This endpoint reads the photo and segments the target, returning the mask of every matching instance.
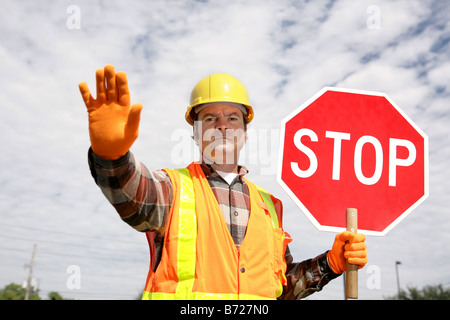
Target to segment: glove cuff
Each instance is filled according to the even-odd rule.
[[[341,270],[338,263],[335,262],[332,256],[331,250],[330,250],[328,251],[327,252],[327,261],[328,265],[332,272],[338,275],[342,274],[345,270]]]

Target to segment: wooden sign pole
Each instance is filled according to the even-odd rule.
[[[346,282],[346,297],[352,299],[358,299],[358,265],[349,264],[347,261]],[[352,232],[357,233],[357,209],[351,208],[346,208],[346,230]]]

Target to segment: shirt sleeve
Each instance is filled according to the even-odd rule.
[[[328,252],[318,255],[317,257],[300,262],[293,262],[293,258],[288,247],[285,256],[287,267],[286,275],[287,281],[287,285],[284,289],[282,294],[279,299],[284,300],[288,300],[301,299],[321,290],[331,280],[339,276],[332,271],[328,264],[327,257]]]
[[[96,155],[89,148],[88,157],[88,161],[92,176],[104,195],[117,211],[122,220],[138,231],[144,232],[155,231],[162,235],[164,229],[166,220],[173,200],[172,185],[168,175],[164,170],[152,171],[148,170],[131,152],[116,160],[108,160],[101,158]]]

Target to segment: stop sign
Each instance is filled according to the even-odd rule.
[[[315,226],[320,230],[340,232],[346,225],[345,208],[356,208],[358,212],[358,230],[369,235],[384,235],[424,200],[428,195],[428,138],[389,97],[382,93],[326,87],[281,121],[280,157],[278,175],[278,182]]]

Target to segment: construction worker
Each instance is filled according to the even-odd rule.
[[[239,152],[247,139],[246,130],[254,115],[245,87],[229,74],[213,74],[203,79],[194,87],[185,116],[186,121],[193,126],[193,135],[202,155],[200,161],[191,163],[187,168],[149,171],[129,150],[137,137],[142,105],[138,103],[131,106],[126,73],[115,71],[113,66],[108,65],[96,72],[97,97],[93,98],[85,81],[78,85],[89,114],[89,129],[91,144],[88,155],[91,172],[97,184],[125,222],[137,230],[145,233],[150,247],[151,262],[142,299],[300,299],[317,291],[346,270],[346,261],[361,268],[367,263],[367,256],[364,235],[345,231],[337,235],[331,249],[312,259],[294,263],[288,247],[291,237],[282,227],[282,202],[245,178],[246,168],[238,164]]]

